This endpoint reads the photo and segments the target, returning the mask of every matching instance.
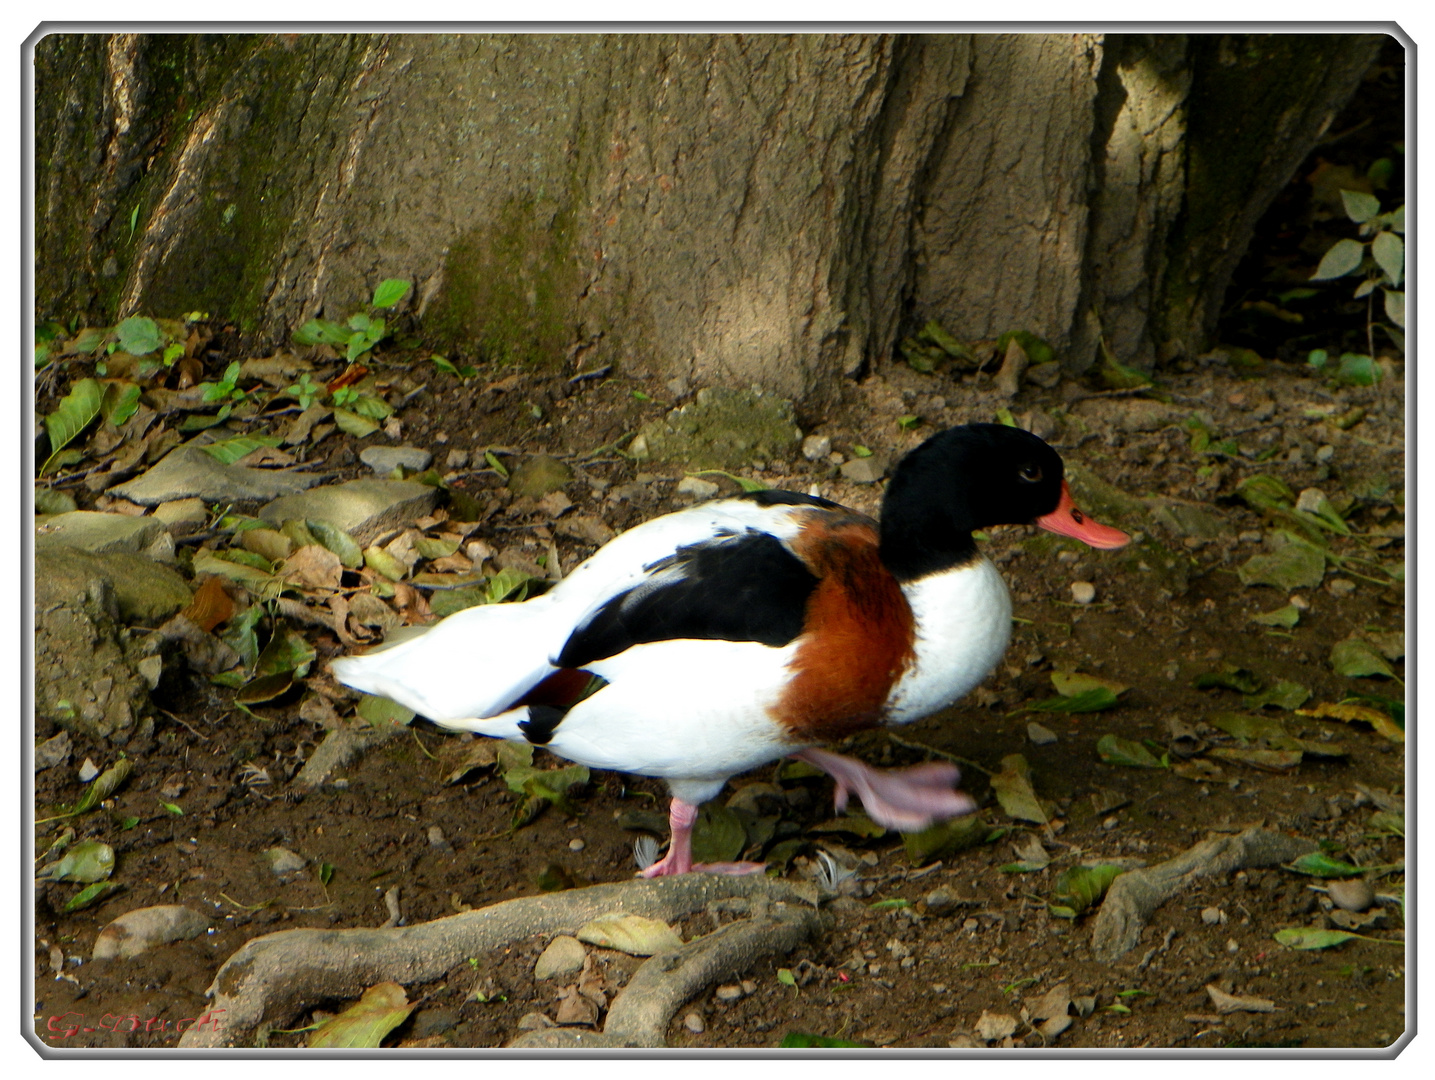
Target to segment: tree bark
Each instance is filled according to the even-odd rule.
[[[315,314],[340,319],[361,308],[380,279],[402,276],[417,283],[405,304],[429,342],[533,365],[579,370],[607,362],[703,384],[762,385],[818,410],[836,397],[839,378],[891,360],[901,338],[932,318],[966,341],[1024,328],[1050,341],[1073,370],[1090,365],[1102,335],[1121,361],[1141,365],[1204,345],[1254,221],[1354,87],[1380,39],[1349,36],[1228,37],[1036,35],[49,35],[36,44],[36,315],[107,323],[136,312],[165,315],[205,309],[272,345]]]

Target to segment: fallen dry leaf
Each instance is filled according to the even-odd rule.
[[[1267,1013],[1275,1011],[1275,1003],[1268,999],[1228,994],[1214,985],[1208,984],[1205,988],[1219,1014],[1239,1012],[1250,1012]]]

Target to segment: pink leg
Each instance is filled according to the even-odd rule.
[[[888,828],[906,832],[924,829],[936,821],[975,812],[976,805],[969,795],[953,789],[960,778],[959,769],[948,763],[928,763],[898,770],[876,770],[857,760],[814,748],[809,748],[789,756],[808,762],[834,778],[836,784],[835,805],[839,811],[845,808],[850,793],[857,794],[869,816],[878,823]]]
[[[693,864],[691,860],[691,838],[693,827],[698,815],[698,807],[674,797],[670,805],[670,827],[672,836],[667,854],[662,859],[639,872],[637,876],[648,878],[686,873],[692,871],[724,874],[735,876],[761,872],[766,864],[749,862],[729,863]]]

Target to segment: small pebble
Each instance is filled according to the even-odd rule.
[[[685,1029],[692,1034],[702,1034],[705,1030],[705,1025],[701,1016],[695,1012],[690,1012],[685,1015],[683,1022]]]
[[[1334,903],[1345,910],[1358,913],[1366,910],[1374,903],[1375,897],[1373,888],[1367,880],[1360,878],[1333,880],[1328,884],[1328,894]]]
[[[1226,951],[1230,954],[1234,955],[1240,951],[1240,945],[1233,939],[1228,939],[1226,946]]]
[[[964,921],[962,929],[967,932],[974,932],[979,928],[980,924],[978,920],[974,918],[969,918]]]
[[[687,476],[677,484],[675,491],[679,495],[689,496],[696,499],[707,499],[717,495],[720,489],[718,484],[697,477]]]
[[[1202,921],[1207,925],[1219,925],[1228,920],[1225,913],[1218,908],[1214,907],[1208,907],[1202,910],[1201,915]]]
[[[581,838],[575,838],[570,840],[568,846],[571,851],[579,852],[585,849],[587,843]]]
[[[954,910],[959,904],[960,900],[956,892],[947,886],[941,886],[928,893],[924,899],[928,914],[938,916],[947,914]]]
[[[1052,744],[1058,740],[1058,736],[1049,729],[1036,722],[1030,722],[1027,726],[1027,734],[1030,741],[1035,745],[1041,746]]]
[[[1328,583],[1327,588],[1332,595],[1338,598],[1342,598],[1347,596],[1354,592],[1356,588],[1356,583],[1348,579],[1338,578],[1334,578]]]
[[[1317,461],[1323,464],[1328,464],[1333,458],[1335,451],[1333,445],[1327,444],[1318,448],[1315,453],[1315,457]]]
[[[743,995],[741,986],[729,984],[718,987],[715,992],[716,999],[722,1002],[732,1002],[740,999]]]
[[[1096,596],[1096,590],[1094,584],[1090,582],[1080,581],[1071,583],[1070,590],[1073,601],[1079,604],[1089,604],[1093,602]]]
[[[458,469],[465,468],[469,465],[470,459],[470,451],[454,449],[449,451],[446,457],[446,467],[450,469]]]
[[[1246,543],[1259,543],[1262,539],[1262,533],[1258,531],[1247,531],[1239,533],[1238,537],[1239,541]]]
[[[749,995],[755,992],[757,988],[756,983],[751,980],[742,980],[740,985],[744,995]]]
[[[1115,816],[1110,816],[1103,820],[1102,824],[1103,830],[1110,831],[1116,829],[1120,823],[1119,819]]]
[[[1065,564],[1075,563],[1080,557],[1076,552],[1064,549],[1058,552],[1057,557],[1058,562]]]
[[[1319,488],[1312,487],[1301,490],[1296,503],[1296,509],[1303,512],[1312,513],[1318,513],[1321,505],[1327,501],[1326,494]]]
[[[1299,594],[1292,594],[1289,598],[1290,605],[1303,612],[1310,609],[1310,604],[1307,598]]]
[[[81,783],[88,783],[94,779],[99,773],[99,769],[88,756],[86,757],[78,773],[78,778]]]

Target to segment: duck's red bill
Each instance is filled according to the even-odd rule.
[[[1077,539],[1094,548],[1111,549],[1122,547],[1130,541],[1129,535],[1118,529],[1095,522],[1086,516],[1074,503],[1067,482],[1063,480],[1059,504],[1053,512],[1035,520],[1035,524],[1048,531]]]

